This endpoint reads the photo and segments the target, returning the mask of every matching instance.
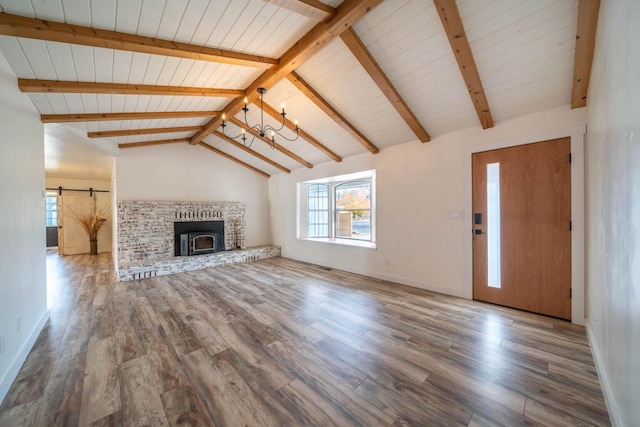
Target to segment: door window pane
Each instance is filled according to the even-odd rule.
[[[487,164],[487,222],[486,226],[488,251],[487,253],[488,265],[488,287],[501,288],[500,243],[500,184],[499,163]]]

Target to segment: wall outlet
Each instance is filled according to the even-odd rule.
[[[21,334],[21,319],[22,321],[21,316],[18,316],[16,319],[16,334]]]
[[[385,266],[389,266],[391,263],[390,259],[386,258],[384,261]]]
[[[464,211],[462,210],[452,210],[448,211],[447,219],[452,220],[460,220],[464,219]]]

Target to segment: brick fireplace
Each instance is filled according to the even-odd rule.
[[[245,215],[246,205],[238,202],[181,202],[159,201],[118,201],[116,205],[117,213],[117,256],[115,260],[118,281],[124,281],[169,274],[233,263],[251,261],[280,255],[280,248],[272,246],[264,246],[247,248],[245,242],[246,222]],[[175,223],[194,222],[210,222],[221,220],[224,224],[223,244],[220,252],[189,256],[176,256]]]

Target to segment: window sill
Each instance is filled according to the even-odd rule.
[[[365,248],[372,249],[377,249],[377,246],[375,242],[366,241],[350,239],[332,238],[299,238],[299,240],[302,240],[316,242],[336,244],[348,246],[352,246]]]

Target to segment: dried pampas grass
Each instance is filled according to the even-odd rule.
[[[94,199],[94,203],[90,213],[85,213],[79,214],[72,209],[68,208],[72,215],[84,229],[88,235],[90,241],[97,240],[98,232],[107,220],[106,217],[109,211],[108,207],[104,206],[98,209]]]

